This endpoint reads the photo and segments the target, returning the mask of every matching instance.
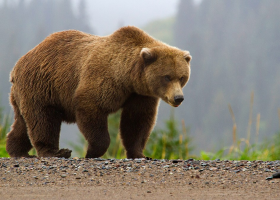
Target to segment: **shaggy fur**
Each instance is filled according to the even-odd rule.
[[[126,150],[128,158],[137,158],[144,157],[143,150],[156,119],[158,103],[160,98],[176,108],[183,100],[182,88],[188,81],[190,74],[190,63],[191,57],[188,51],[182,51],[154,39],[138,28],[130,26],[121,28],[111,35],[104,37],[100,37],[72,30],[54,33],[21,58],[17,63],[11,73],[10,79],[12,83],[10,101],[14,109],[15,119],[11,131],[7,136],[7,151],[11,157],[28,157],[28,151],[34,146],[39,157],[70,157],[72,150],[64,149],[59,149],[59,139],[60,127],[62,122],[72,123],[76,122],[81,132],[89,143],[86,158],[101,157],[106,151],[110,143],[110,139],[107,126],[107,116],[122,108],[120,127],[120,132],[123,144]]]

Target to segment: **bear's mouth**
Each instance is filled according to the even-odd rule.
[[[178,104],[172,103],[169,104],[174,107],[178,107],[182,104],[180,103]]]
[[[173,107],[178,107],[182,104],[180,103],[176,104],[176,103],[168,100],[168,98],[164,98],[163,100],[167,103]]]

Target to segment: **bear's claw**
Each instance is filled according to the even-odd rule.
[[[61,149],[55,153],[54,157],[60,157],[69,158],[71,155],[72,150],[66,149]]]

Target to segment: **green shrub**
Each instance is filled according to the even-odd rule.
[[[174,111],[172,108],[170,117],[165,123],[164,129],[157,129],[152,132],[146,146],[145,151],[145,155],[152,158],[157,159],[185,159],[189,158],[189,154],[193,149],[190,145],[191,138],[188,136],[189,130],[185,126],[184,121],[182,121],[182,130],[179,130],[178,125],[174,117]]]
[[[2,111],[3,111],[1,107],[0,110],[0,118],[1,122],[0,127],[0,157],[9,157],[8,153],[6,151],[6,136],[9,130],[10,125],[10,121],[11,121],[9,117],[10,116],[4,116]]]

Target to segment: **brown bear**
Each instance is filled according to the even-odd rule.
[[[182,89],[189,79],[190,73],[190,63],[191,57],[188,51],[183,51],[156,40],[143,31],[133,26],[121,28],[109,36],[101,37],[73,30],[59,32],[52,34],[25,55],[17,62],[10,75],[11,87],[10,101],[14,110],[14,122],[10,131],[7,136],[7,151],[11,157],[29,157],[28,153],[33,146],[39,157],[63,157],[67,158],[71,156],[71,150],[65,149],[59,149],[59,138],[61,123],[77,123],[79,129],[88,142],[86,158],[94,158],[102,156],[107,150],[110,140],[107,125],[107,119],[108,115],[122,109],[120,125],[120,132],[123,144],[126,150],[127,158],[144,158],[143,150],[156,120],[159,98],[175,107],[179,106],[184,99]]]

